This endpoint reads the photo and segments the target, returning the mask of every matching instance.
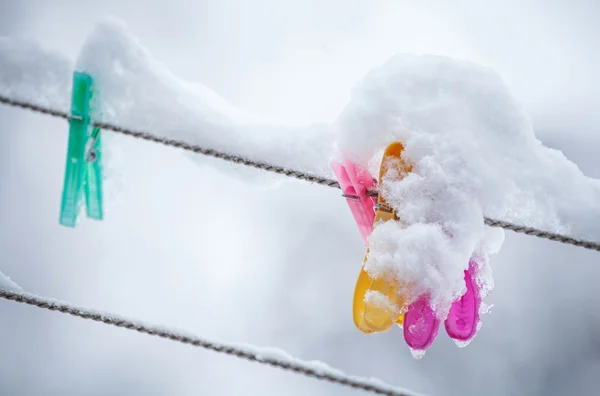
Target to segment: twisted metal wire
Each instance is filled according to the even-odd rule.
[[[208,156],[270,172],[329,187],[340,189],[339,183],[335,180],[304,172],[249,159],[244,157],[188,143],[184,141],[157,136],[150,133],[135,130],[104,122],[91,122],[92,126],[140,139]],[[484,217],[485,224],[491,227],[500,227],[515,232],[559,242],[600,252],[600,243],[571,237],[513,223],[501,220]],[[70,115],[69,113],[0,95],[0,103],[68,120],[82,118]],[[377,191],[368,191],[369,196],[377,197]]]
[[[254,352],[245,348],[229,344],[215,342],[175,330],[143,323],[117,315],[74,306],[70,304],[26,293],[12,291],[0,288],[0,298],[36,307],[102,323],[108,325],[162,338],[181,343],[210,350],[261,364],[274,367],[309,377],[376,394],[388,396],[417,396],[415,393],[394,387],[382,381],[347,375],[336,369],[319,369],[306,362],[296,359],[291,360],[279,359],[275,357],[261,356],[260,352]]]
[[[266,171],[275,173],[305,181],[322,185],[329,187],[339,188],[339,184],[337,181],[300,171],[270,164],[265,162],[252,160],[241,156],[227,153],[193,144],[183,141],[154,135],[150,133],[135,130],[104,122],[92,122],[91,125],[104,130],[108,130],[128,136],[164,145],[181,149],[195,153],[221,159],[230,162]],[[81,118],[77,116],[73,116],[66,112],[48,108],[28,102],[13,99],[0,95],[0,102],[9,106],[16,107],[51,116],[69,120],[73,119],[80,120]]]

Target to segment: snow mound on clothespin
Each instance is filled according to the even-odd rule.
[[[494,285],[487,255],[498,252],[505,234],[501,229],[484,227],[484,215],[557,232],[572,232],[570,224],[584,207],[589,216],[600,215],[600,183],[587,177],[558,151],[544,147],[535,136],[530,119],[510,94],[499,76],[491,70],[473,63],[438,56],[397,55],[370,73],[354,91],[351,101],[337,120],[339,150],[346,156],[369,168],[373,175],[378,174],[383,148],[392,141],[400,140],[405,146],[404,156],[413,164],[413,172],[399,182],[384,181],[381,192],[397,212],[401,222],[388,222],[376,227],[369,239],[371,252],[365,268],[372,274],[392,273],[401,280],[414,284],[416,294],[430,292],[435,309],[445,316],[452,301],[464,292],[464,272],[473,253],[480,258],[480,279],[486,295]],[[575,233],[585,237],[589,229],[577,229]]]

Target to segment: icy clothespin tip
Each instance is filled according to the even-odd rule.
[[[100,129],[96,128],[90,128],[90,104],[93,93],[93,78],[86,73],[74,72],[69,134],[64,183],[59,224],[69,227],[75,227],[81,203],[83,193],[85,193],[86,214],[90,218],[101,220],[103,216],[103,206]]]

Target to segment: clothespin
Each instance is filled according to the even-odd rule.
[[[395,214],[389,211],[385,202],[382,197],[376,198],[368,194],[368,190],[375,190],[375,181],[368,171],[359,167],[348,159],[340,162],[331,162],[332,167],[362,236],[368,251],[368,237],[372,232],[376,218],[383,221],[389,221],[395,219]],[[392,310],[388,312],[387,308],[380,307],[375,304],[368,303],[365,299],[370,292],[375,292],[387,298],[393,304],[402,304],[402,300],[398,294],[395,286],[383,279],[373,279],[366,271],[363,264],[355,288],[353,303],[353,319],[356,327],[364,333],[380,332],[389,329],[394,323],[403,324],[403,315]],[[386,154],[399,157],[402,147],[401,145],[391,145]],[[386,174],[382,169],[381,174]]]
[[[69,135],[63,191],[59,224],[69,227],[75,227],[79,212],[82,193],[85,193],[85,201],[87,217],[98,220],[103,220],[103,201],[101,155],[101,142],[100,129],[96,127],[90,128],[90,103],[93,93],[93,78],[86,73],[74,72],[73,77],[73,86]]]
[[[375,182],[373,178],[367,170],[359,167],[349,160],[344,160],[340,162],[332,161],[331,166],[337,178],[341,188],[343,197],[346,198],[348,205],[355,220],[365,244],[367,244],[367,237],[372,231],[373,223],[375,216],[374,206],[376,202],[376,198],[368,195],[368,190],[374,190],[375,186]]]
[[[353,303],[353,319],[357,328],[365,334],[387,331],[395,322],[403,327],[404,339],[411,350],[424,351],[431,346],[437,336],[441,321],[431,306],[428,295],[420,296],[406,307],[410,292],[400,281],[381,278],[371,278],[364,268],[369,250],[367,238],[372,231],[375,221],[398,221],[396,214],[382,195],[376,199],[368,194],[368,190],[375,190],[375,181],[368,171],[347,160],[338,162],[334,161],[331,165],[356,222],[367,249],[355,288]],[[465,274],[466,292],[462,297],[453,302],[448,315],[444,322],[447,334],[457,342],[467,342],[475,336],[479,319],[479,308],[481,303],[480,288],[476,281],[476,265],[473,257]],[[379,183],[382,183],[389,166],[396,168],[398,172],[397,179],[412,171],[411,165],[402,160],[403,145],[399,142],[394,142],[386,147],[380,168]],[[366,300],[368,292],[377,292],[391,304],[400,308],[400,313],[388,309],[386,305],[380,306]],[[389,165],[386,161],[389,159],[401,160]]]

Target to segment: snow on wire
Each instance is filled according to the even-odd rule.
[[[330,367],[322,363],[303,361],[292,357],[282,351],[269,348],[260,348],[255,346],[216,342],[177,330],[144,323],[118,315],[75,306],[67,303],[26,293],[0,289],[0,298],[70,315],[81,318],[158,337],[185,344],[206,349],[289,371],[309,377],[364,391],[387,396],[418,396],[416,393],[395,387],[375,378],[368,378],[348,375],[341,371]]]
[[[108,123],[92,121],[91,126],[140,139],[172,147],[178,148],[195,153],[221,159],[230,162],[274,173],[325,186],[340,189],[339,183],[334,180],[320,176],[259,161],[252,160],[244,157],[188,143],[184,141],[157,136],[150,133],[135,130]],[[600,243],[571,237],[501,220],[484,217],[485,224],[491,227],[498,227],[515,232],[576,246],[600,252]],[[0,103],[10,106],[24,109],[39,113],[69,120],[76,118],[66,112],[23,101],[12,99],[0,94]],[[373,191],[368,195],[377,196],[377,192]]]

